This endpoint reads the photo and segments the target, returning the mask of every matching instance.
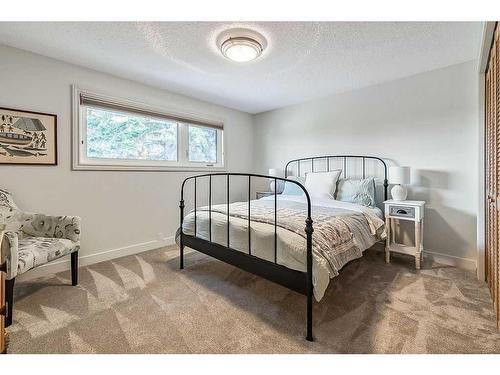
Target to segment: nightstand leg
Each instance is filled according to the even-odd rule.
[[[419,270],[421,266],[421,221],[417,221],[419,222],[415,222],[415,252],[416,250],[415,257],[415,266],[417,270]]]
[[[391,234],[391,243],[396,243],[396,231],[397,227],[399,230],[399,221],[395,219],[391,219],[391,230],[390,228]]]
[[[391,234],[391,230],[392,222],[390,218],[386,218],[386,238],[385,257],[385,261],[386,263],[390,263],[390,250]]]
[[[420,250],[422,254],[423,257],[423,251],[424,247],[423,242],[423,232],[424,224],[424,220],[422,217],[420,225],[421,231],[420,229],[421,234],[420,243]]]

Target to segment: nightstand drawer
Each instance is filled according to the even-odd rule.
[[[395,217],[400,217],[404,218],[413,219],[415,218],[415,207],[394,205],[389,205],[389,215]]]

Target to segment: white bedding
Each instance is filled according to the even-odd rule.
[[[312,218],[314,223],[315,207],[321,207],[322,212],[326,209],[340,209],[349,210],[342,215],[356,216],[355,224],[350,228],[355,246],[359,249],[359,257],[365,249],[369,248],[383,236],[383,216],[381,210],[377,208],[370,208],[351,203],[338,201],[327,198],[313,198],[312,203]],[[306,241],[304,236],[278,226],[277,231],[277,263],[292,269],[306,271]],[[252,255],[274,262],[274,225],[257,221],[251,221],[251,245]],[[313,276],[314,294],[317,301],[321,300],[329,283],[330,279],[338,275],[338,271],[320,254],[313,252]],[[229,220],[230,240],[230,247],[248,254],[248,219],[231,216]],[[227,246],[227,215],[219,212],[212,212],[212,241]],[[199,208],[196,215],[196,236],[209,240],[209,213]],[[278,207],[296,203],[302,203],[306,209],[305,197],[278,195]],[[194,235],[194,213],[190,212],[184,219],[183,232],[190,235]],[[251,201],[252,204],[274,204],[274,195],[257,201]]]

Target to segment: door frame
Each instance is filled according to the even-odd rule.
[[[486,224],[487,216],[485,186],[486,188],[485,159],[486,148],[485,145],[486,140],[485,135],[485,81],[486,71],[489,59],[490,51],[493,41],[496,22],[484,22],[482,40],[480,51],[478,69],[478,114],[479,118],[478,135],[478,162],[479,166],[478,171],[478,203],[477,226],[477,278],[482,281],[486,281],[485,263],[486,249]]]

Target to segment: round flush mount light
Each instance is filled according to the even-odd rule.
[[[254,60],[260,56],[264,50],[267,44],[265,38],[258,33],[251,30],[243,29],[232,29],[224,32],[219,36],[218,41],[219,48],[223,56],[235,62],[248,62]]]
[[[223,42],[221,46],[221,51],[224,56],[229,59],[238,62],[246,62],[251,61],[259,57],[263,50],[262,45],[257,41],[251,38],[243,37],[237,37],[231,38],[231,37]]]

